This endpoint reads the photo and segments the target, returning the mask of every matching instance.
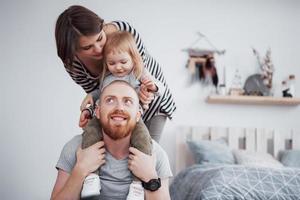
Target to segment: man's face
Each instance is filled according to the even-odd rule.
[[[116,140],[121,139],[127,136],[131,133],[140,117],[139,106],[139,100],[137,95],[134,89],[125,82],[118,81],[112,83],[103,89],[100,99],[100,103],[96,111],[97,116],[99,119],[103,129],[104,133],[108,135],[111,139]]]

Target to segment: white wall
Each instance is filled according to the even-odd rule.
[[[280,81],[289,74],[296,74],[298,94],[300,97],[299,62],[300,43],[299,39],[300,1],[293,0],[240,1],[236,0],[224,1],[209,0],[149,1],[140,1],[136,0],[120,1],[115,0],[105,1],[98,0],[92,1],[24,1],[8,0],[1,3],[0,9],[1,35],[0,39],[1,49],[1,68],[0,78],[1,96],[0,100],[1,110],[0,114],[1,134],[1,178],[0,189],[1,199],[49,199],[56,175],[55,165],[62,147],[73,135],[82,133],[77,124],[79,113],[79,106],[85,92],[71,81],[57,56],[54,38],[54,27],[57,16],[66,8],[73,4],[85,5],[107,20],[119,19],[128,20],[139,30],[149,50],[162,65],[168,83],[174,94],[178,108],[176,115],[172,123],[167,124],[161,143],[168,153],[172,164],[174,163],[174,125],[222,125],[226,126],[291,127],[299,129],[300,107],[224,105],[212,105],[204,103],[205,91],[197,84],[187,87],[188,74],[185,68],[187,56],[181,49],[189,46],[196,38],[195,32],[200,31],[206,34],[215,45],[227,50],[222,63],[227,69],[227,82],[229,82],[235,68],[239,68],[244,78],[257,71],[256,61],[249,47],[254,46],[262,53],[271,46],[273,60],[276,70],[274,77],[275,87],[278,91]]]

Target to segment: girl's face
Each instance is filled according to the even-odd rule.
[[[89,36],[80,36],[79,41],[79,46],[77,51],[76,54],[79,58],[97,60],[101,60],[103,57],[103,48],[106,42],[106,35],[104,31],[99,32],[101,33],[95,35]]]
[[[127,75],[133,70],[134,64],[132,60],[130,55],[126,52],[110,52],[106,57],[106,63],[108,67],[108,69],[114,76],[121,77]]]

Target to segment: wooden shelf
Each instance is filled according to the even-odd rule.
[[[225,95],[227,96],[217,95],[211,95],[207,97],[206,101],[207,103],[218,104],[247,104],[266,105],[282,105],[295,106],[300,104],[300,98],[285,98],[281,97],[261,96],[233,96]]]

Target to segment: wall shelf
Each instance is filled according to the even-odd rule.
[[[207,103],[218,104],[245,104],[264,105],[279,105],[296,106],[300,104],[300,98],[285,98],[281,97],[261,96],[233,96],[225,95],[227,96],[219,95],[211,95],[207,97],[206,101]]]

